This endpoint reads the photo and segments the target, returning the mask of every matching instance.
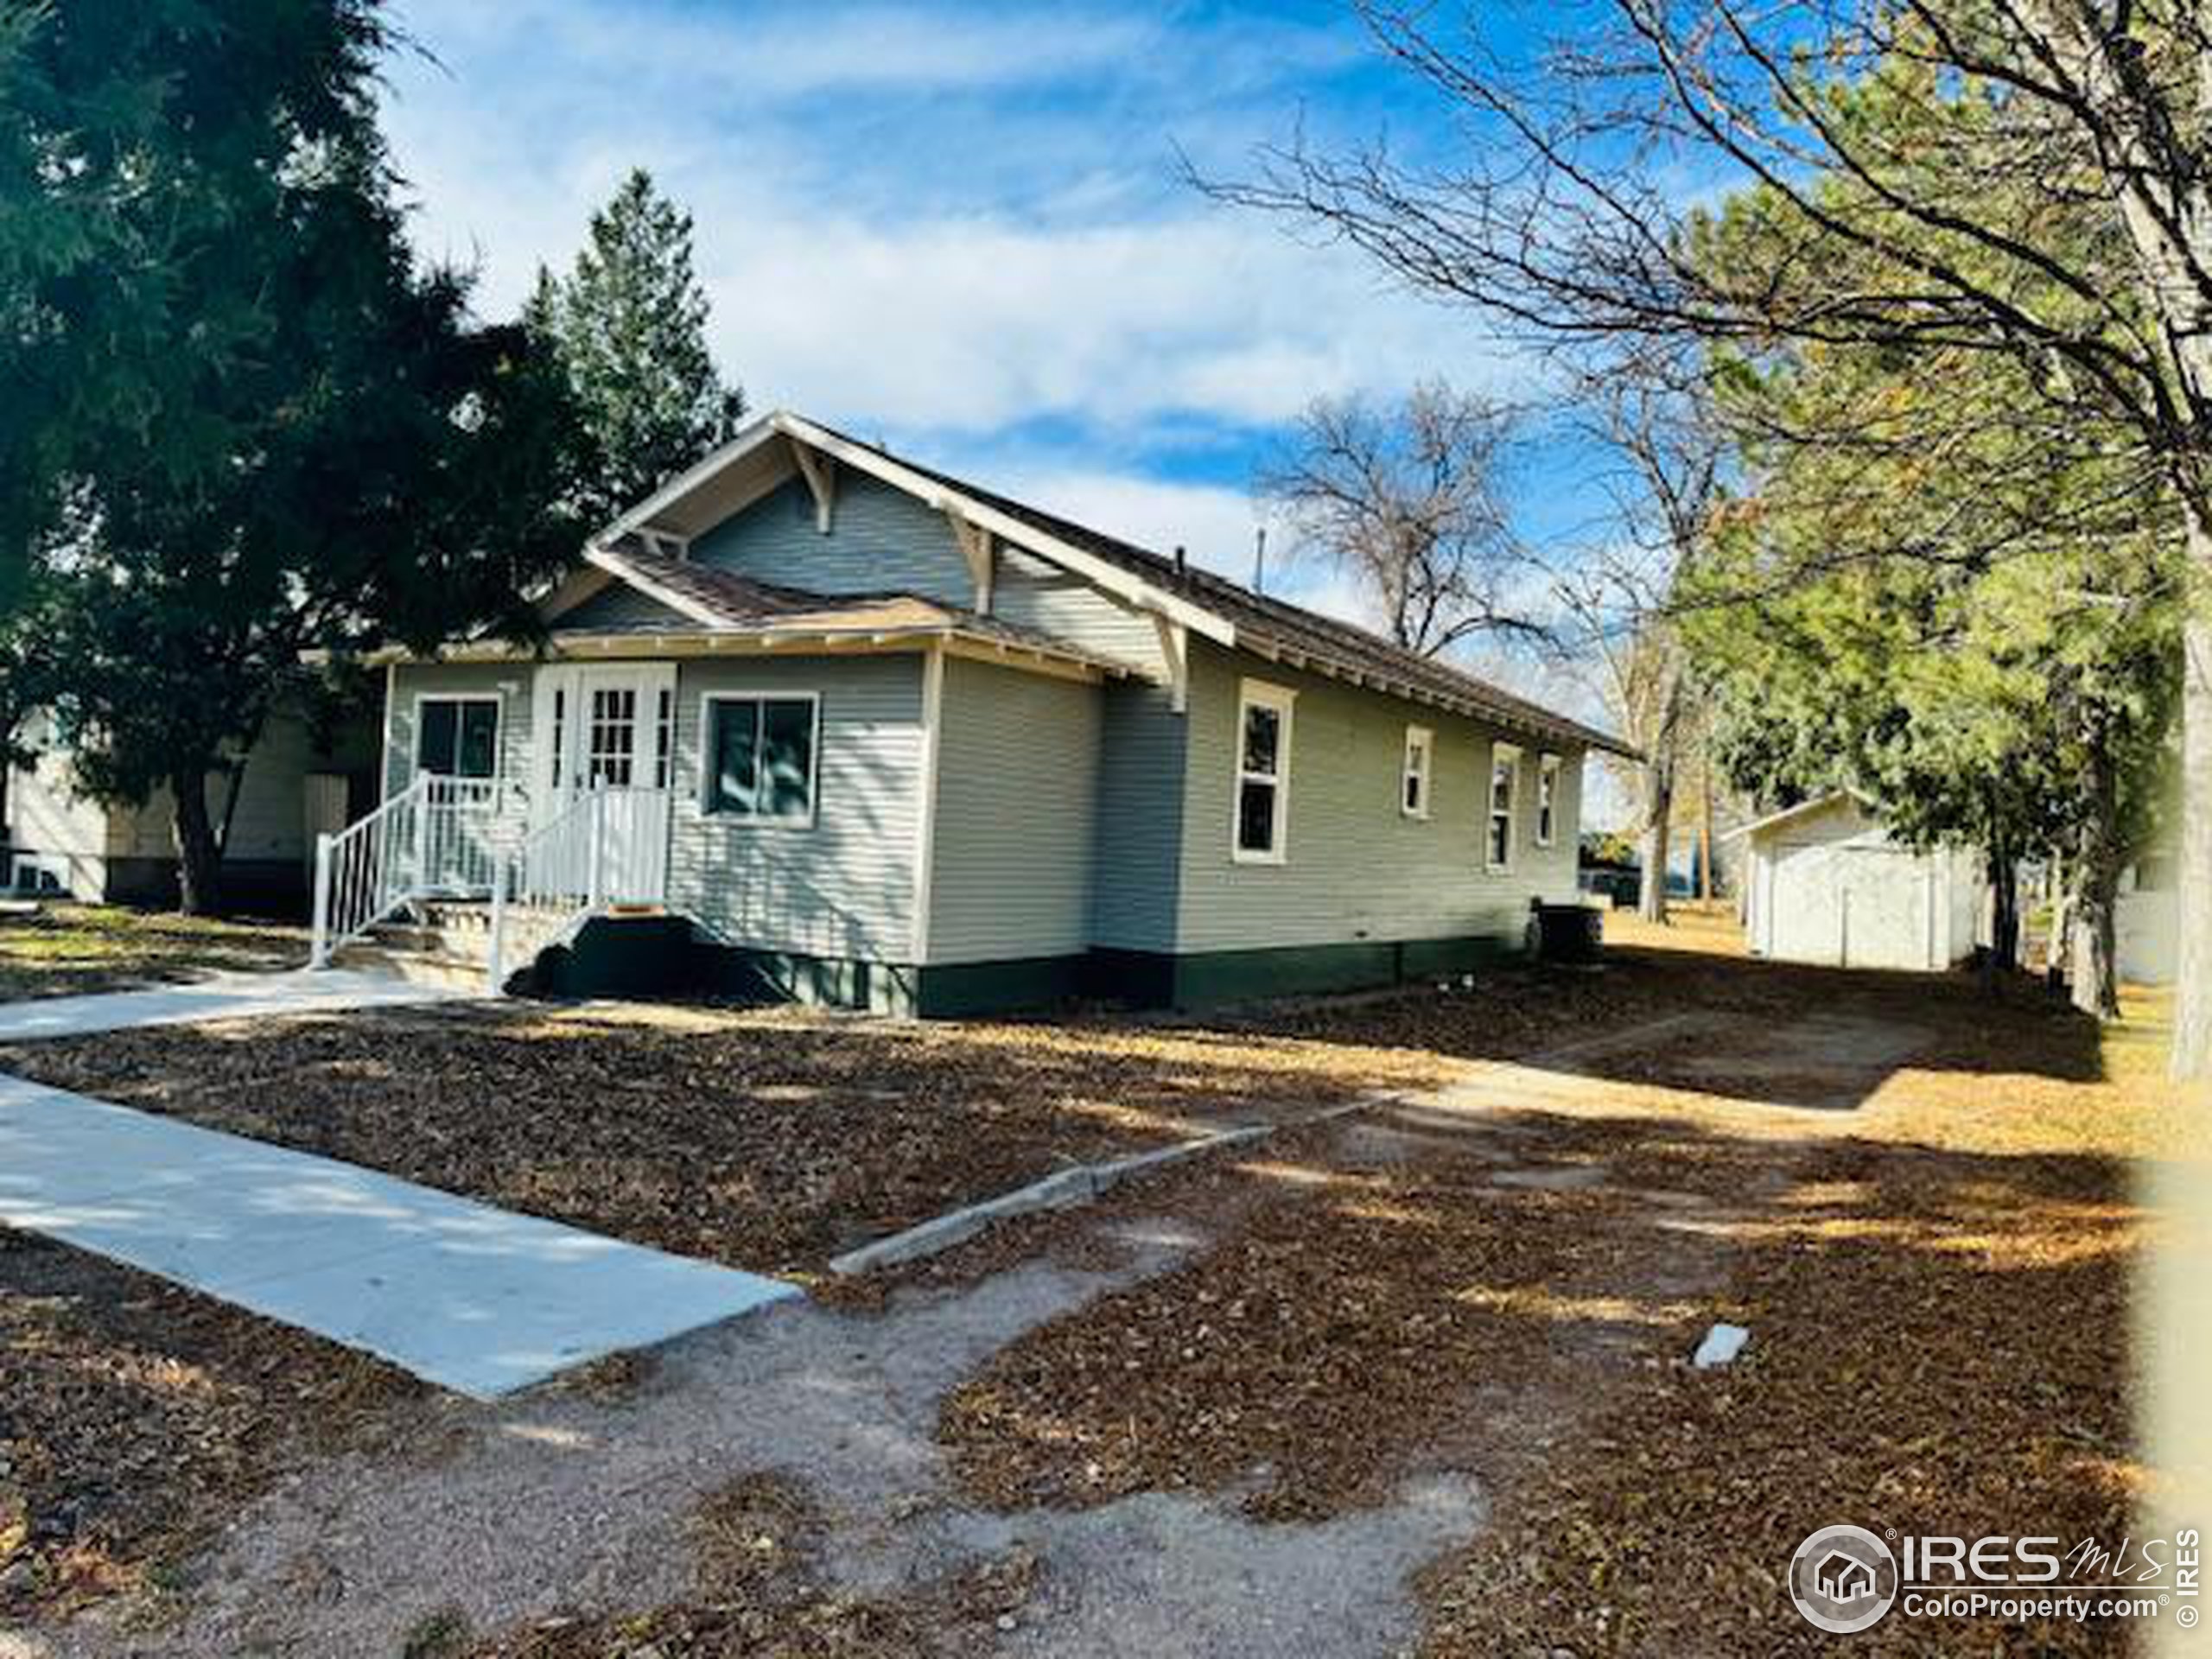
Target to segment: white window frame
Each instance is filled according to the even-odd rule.
[[[1518,745],[1496,741],[1491,746],[1490,765],[1485,776],[1483,851],[1485,869],[1493,874],[1507,873],[1512,870],[1516,843],[1520,767],[1523,752]],[[1503,810],[1505,823],[1504,855],[1502,860],[1492,858],[1491,849],[1500,810],[1497,801],[1497,770],[1502,765],[1508,768],[1507,797]]]
[[[1559,802],[1559,784],[1563,761],[1558,753],[1540,753],[1536,785],[1535,837],[1536,847],[1550,849],[1555,842]]]
[[[776,688],[728,688],[703,693],[701,697],[697,743],[699,776],[694,800],[702,819],[711,823],[761,830],[811,830],[817,821],[822,765],[822,719],[820,694],[817,690]],[[775,817],[719,809],[712,806],[715,760],[713,709],[717,702],[807,702],[811,707],[808,808],[804,817]]]
[[[505,775],[503,746],[506,736],[505,696],[499,692],[448,692],[419,690],[413,698],[413,720],[408,773],[410,779],[428,775],[450,777],[470,782],[499,782]],[[422,763],[424,704],[432,701],[456,703],[487,703],[493,707],[493,770],[487,779],[468,779],[459,773],[426,773]],[[460,754],[460,729],[457,723],[455,735],[455,759]]]
[[[1402,817],[1425,822],[1432,818],[1434,736],[1432,728],[1410,723],[1406,727],[1398,800]],[[1408,785],[1418,780],[1417,804],[1408,804]],[[1416,753],[1420,758],[1416,766]]]
[[[1241,864],[1280,866],[1287,863],[1291,771],[1296,690],[1276,683],[1247,677],[1241,680],[1232,741],[1232,786],[1230,807],[1230,847],[1232,861]],[[1275,789],[1270,849],[1262,852],[1241,846],[1242,801],[1247,783],[1267,783]],[[1246,721],[1249,712],[1255,708],[1270,709],[1279,715],[1279,734],[1275,769],[1273,774],[1246,772],[1244,765]]]

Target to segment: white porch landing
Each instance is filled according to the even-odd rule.
[[[8,1077],[0,1077],[0,1223],[92,1251],[390,1361],[429,1381],[478,1398],[494,1397],[608,1352],[648,1344],[800,1294],[782,1282],[486,1205],[359,1167]]]

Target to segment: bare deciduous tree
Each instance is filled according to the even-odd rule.
[[[1258,493],[1282,511],[1294,536],[1294,550],[1349,575],[1381,611],[1391,639],[1408,651],[1432,657],[1478,636],[1539,639],[1548,632],[1536,607],[1544,597],[1540,572],[1514,537],[1499,486],[1503,450],[1514,430],[1512,412],[1484,398],[1430,381],[1386,408],[1357,396],[1316,400],[1302,414],[1287,444],[1257,480]]]
[[[1469,141],[1449,169],[1409,165],[1383,148],[1334,156],[1297,143],[1273,154],[1249,181],[1206,184],[1218,197],[1289,213],[1362,248],[1415,288],[1470,305],[1568,349],[1633,337],[1738,340],[1751,350],[1822,343],[2005,353],[2031,368],[2040,414],[2071,410],[2125,424],[2183,512],[2196,591],[2184,630],[2181,959],[2171,1067],[2180,1077],[2212,1076],[2212,29],[2199,0],[1849,0],[1815,8],[1748,0],[1610,0],[1573,8],[1497,3],[1462,12],[1369,0],[1361,7],[1382,46],[1446,103]],[[1708,257],[1712,186],[1751,186],[1783,255],[1750,267]],[[1863,92],[1881,101],[1879,120],[1843,96]],[[1464,39],[1440,32],[1456,16],[1467,19]]]
[[[1722,466],[1730,448],[1689,379],[1677,373],[1657,373],[1649,360],[1619,369],[1592,386],[1593,433],[1624,465],[1604,480],[1611,501],[1605,543],[1557,577],[1557,594],[1572,626],[1565,643],[1571,654],[1594,666],[1607,704],[1622,734],[1643,757],[1636,766],[1640,865],[1639,912],[1648,921],[1667,920],[1667,875],[1676,788],[1694,721],[1690,664],[1671,616],[1681,574],[1693,565],[1720,498]]]

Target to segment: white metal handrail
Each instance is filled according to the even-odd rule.
[[[418,832],[430,779],[423,776],[335,836],[327,833],[317,836],[311,966],[324,967],[334,949],[362,935],[413,900]]]
[[[568,920],[596,912],[607,902],[609,792],[602,785],[575,796],[560,811],[525,836],[511,851],[495,860],[492,880],[487,976],[490,990],[496,995],[504,989],[509,909],[517,904]]]

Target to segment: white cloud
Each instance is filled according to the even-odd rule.
[[[1179,113],[1225,120],[1203,95],[1209,67],[1160,20],[1018,8],[925,25],[909,12],[617,14],[568,0],[533,0],[518,13],[474,5],[410,19],[447,67],[396,63],[385,124],[420,202],[416,238],[428,255],[480,265],[480,307],[503,315],[519,304],[540,262],[564,265],[624,169],[642,162],[696,215],[699,270],[714,301],[717,353],[760,404],[786,404],[894,434],[983,433],[1047,417],[1128,434],[1174,414],[1246,428],[1278,423],[1317,394],[1402,384],[1440,370],[1474,385],[1520,377],[1510,356],[1464,343],[1456,365],[1440,344],[1471,337],[1438,309],[1383,287],[1357,255],[1294,243],[1274,221],[1211,207],[1166,179]],[[1032,108],[1033,84],[1079,72],[1107,107]],[[1289,99],[1269,95],[1249,117],[1251,137],[1279,130]],[[1020,98],[967,99],[940,95],[1019,82]],[[911,111],[885,91],[893,80],[934,95]],[[1285,55],[1320,57],[1311,32],[1289,31]],[[1160,111],[1136,120],[1114,107],[1116,90]],[[1193,80],[1160,92],[1163,57]],[[776,105],[826,92],[802,114]],[[1257,72],[1224,65],[1224,84]]]

